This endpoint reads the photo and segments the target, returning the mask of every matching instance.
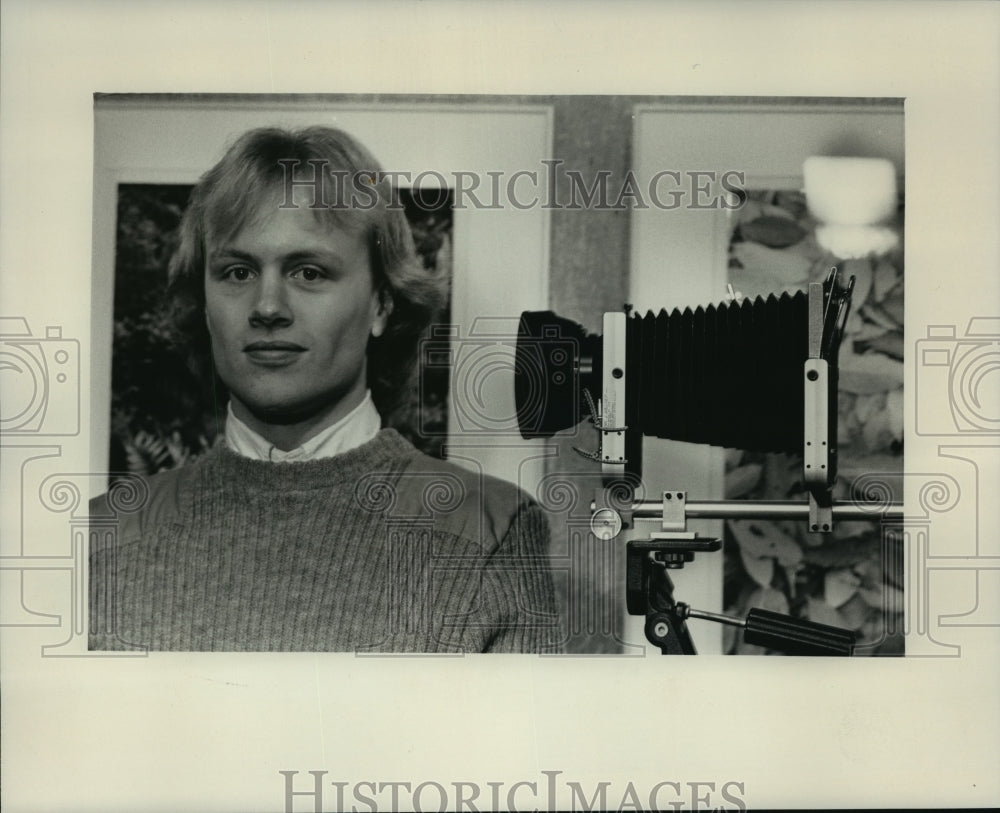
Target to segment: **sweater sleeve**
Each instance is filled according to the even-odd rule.
[[[486,594],[486,603],[495,613],[495,627],[485,646],[485,652],[528,653],[557,653],[561,651],[561,637],[548,552],[550,535],[547,516],[535,502],[528,502],[521,505],[506,534],[484,564],[482,585]]]
[[[151,528],[174,521],[178,512],[179,490],[184,470],[176,469],[120,486],[122,496],[112,497],[116,485],[107,493],[91,500],[89,506],[91,534],[88,583],[89,623],[89,651],[141,649],[146,646],[122,640],[119,636],[119,598],[123,586],[120,582],[119,559],[128,547],[141,545]]]

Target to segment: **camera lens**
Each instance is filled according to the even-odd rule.
[[[576,426],[584,418],[581,391],[592,386],[593,375],[581,373],[581,369],[594,367],[593,351],[600,349],[600,337],[589,335],[581,326],[550,311],[538,312],[525,312],[521,315],[515,357],[515,396],[519,429],[523,438],[549,437],[559,431]]]

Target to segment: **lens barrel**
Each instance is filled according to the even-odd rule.
[[[549,311],[521,313],[515,356],[515,399],[520,432],[523,438],[549,437],[557,432],[576,426],[586,415],[586,403],[582,393],[585,389],[599,394],[601,387],[600,361],[602,340],[599,335],[590,334],[579,324]]]

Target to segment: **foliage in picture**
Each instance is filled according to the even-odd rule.
[[[851,482],[868,471],[901,476],[903,464],[903,257],[901,249],[887,256],[843,261],[823,250],[814,239],[815,226],[801,193],[782,191],[751,192],[748,202],[738,211],[730,246],[730,281],[740,294],[750,297],[805,289],[809,282],[822,281],[835,266],[843,279],[855,276],[851,308],[839,356],[838,473],[833,499],[849,499]],[[891,547],[894,543],[883,538],[877,522],[837,522],[831,534],[808,533],[803,522],[741,521],[726,522],[724,598],[727,613],[743,616],[750,607],[760,607],[855,631],[858,639],[857,655],[903,655],[902,619],[903,593],[902,552]],[[726,497],[759,500],[803,500],[802,457],[728,450],[726,470]],[[725,652],[733,654],[763,654],[762,648],[744,644],[737,630],[726,626]]]

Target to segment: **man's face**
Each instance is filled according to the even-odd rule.
[[[226,243],[207,239],[206,315],[216,369],[230,391],[234,414],[266,437],[268,425],[307,425],[306,437],[337,421],[360,403],[366,390],[366,350],[369,337],[384,332],[387,316],[375,291],[367,246],[361,234],[319,223],[307,206],[279,210],[277,200],[263,205],[257,217]]]

